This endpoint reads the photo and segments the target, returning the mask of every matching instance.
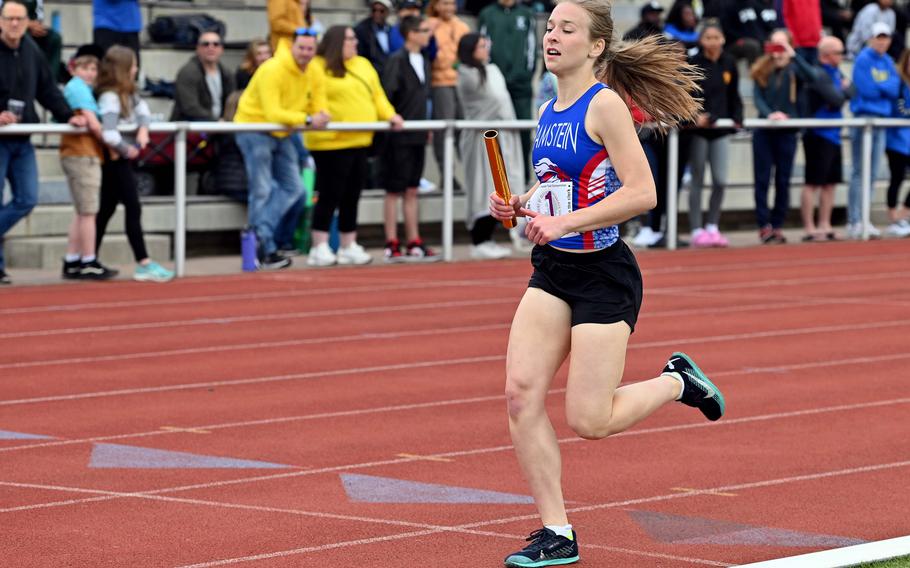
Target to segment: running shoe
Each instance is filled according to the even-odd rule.
[[[339,248],[337,254],[337,263],[340,265],[363,265],[368,264],[372,261],[371,257],[360,244],[353,242],[346,247]]]
[[[138,281],[161,282],[168,282],[174,278],[174,273],[151,260],[147,265],[137,265],[133,278]]]
[[[113,278],[119,274],[118,270],[110,268],[102,264],[96,259],[94,260],[80,263],[80,278],[91,280],[107,280]]]
[[[338,262],[336,254],[333,252],[328,243],[321,243],[311,248],[311,249],[307,258],[307,265],[321,267],[334,265]]]
[[[62,279],[80,279],[81,264],[81,260],[70,261],[66,261],[65,258],[63,262],[62,275]]]
[[[12,281],[8,274],[2,269],[0,269],[0,285],[8,285],[12,284]]]
[[[709,420],[715,421],[722,417],[725,412],[725,401],[721,392],[686,354],[679,352],[674,352],[661,374],[672,376],[683,381],[684,387],[680,402],[699,409]]]
[[[409,262],[436,262],[442,259],[434,250],[424,245],[421,239],[417,239],[412,241],[408,242],[406,249],[406,254],[405,259]]]
[[[404,260],[400,243],[397,239],[393,239],[386,242],[384,249],[384,260],[388,263],[396,263],[403,262]]]
[[[536,567],[565,565],[577,562],[579,558],[577,539],[577,534],[573,530],[573,540],[562,536],[547,528],[542,528],[532,533],[525,539],[530,543],[525,548],[506,557],[504,563],[506,567]]]
[[[265,256],[259,259],[259,270],[278,270],[287,268],[292,265],[292,260],[276,251]]]

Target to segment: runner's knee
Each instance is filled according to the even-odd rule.
[[[517,373],[510,373],[507,378],[505,394],[506,398],[509,416],[514,419],[524,414],[531,408],[543,408],[543,400],[545,393],[541,394],[540,389],[536,385],[543,384],[539,381],[535,381],[533,377]]]
[[[567,417],[567,422],[570,427],[579,437],[590,440],[597,440],[605,438],[616,433],[611,426],[611,416],[607,413],[568,412]]]

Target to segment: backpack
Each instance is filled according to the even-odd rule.
[[[178,47],[195,47],[200,34],[209,31],[217,32],[221,37],[225,37],[226,29],[225,23],[205,13],[170,15],[158,16],[148,27],[148,33],[154,43],[171,43]]]

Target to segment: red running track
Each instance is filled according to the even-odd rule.
[[[533,504],[427,502],[414,487],[397,492],[376,482],[365,494],[348,493],[342,480],[379,478],[444,486],[457,496],[471,489],[527,496],[510,444],[502,395],[505,345],[511,316],[530,274],[527,260],[426,266],[390,266],[185,279],[162,287],[125,282],[8,289],[0,292],[0,454],[0,564],[7,566],[417,566],[497,566],[537,524]],[[711,425],[690,408],[672,404],[627,433],[597,443],[573,438],[562,413],[564,371],[552,386],[551,411],[563,447],[565,487],[585,566],[725,566],[908,534],[910,460],[907,380],[910,328],[910,249],[904,241],[640,254],[646,287],[645,306],[627,358],[627,381],[649,378],[659,372],[670,351],[690,352],[727,395],[728,416]],[[276,468],[156,467],[148,463],[104,461],[98,451],[148,449],[279,464]],[[10,433],[47,436],[26,439]]]

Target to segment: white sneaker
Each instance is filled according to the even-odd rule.
[[[337,255],[337,261],[339,265],[363,265],[372,262],[372,258],[359,243],[353,242],[349,246],[339,248]]]
[[[882,235],[881,231],[871,224],[867,225],[867,231],[870,239],[881,239]]]
[[[654,240],[655,232],[649,227],[646,226],[641,228],[637,234],[632,240],[633,245],[640,248],[644,248],[650,245]]]
[[[307,265],[317,267],[334,265],[338,260],[335,254],[329,246],[328,243],[321,243],[310,250],[307,260]]]
[[[498,245],[492,239],[471,247],[470,256],[475,259],[500,259],[505,258],[511,255],[511,251],[509,248]]]
[[[424,178],[420,178],[418,189],[418,193],[432,193],[438,189],[437,185],[431,181]]]
[[[903,219],[891,224],[887,227],[886,232],[888,235],[901,238],[905,237],[910,236],[910,222]]]
[[[848,239],[854,240],[858,240],[862,238],[862,227],[861,223],[848,223],[846,226],[846,235]]]

